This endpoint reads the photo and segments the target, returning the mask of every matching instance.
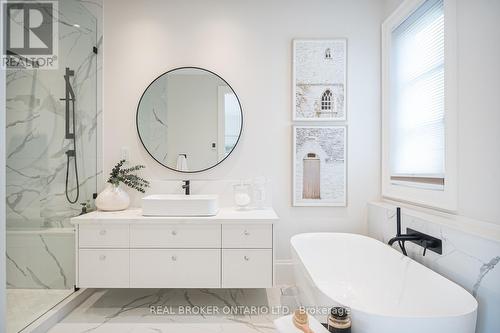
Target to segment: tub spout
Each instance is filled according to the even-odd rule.
[[[402,241],[402,242],[406,241],[417,240],[423,239],[420,236],[416,235],[401,235],[394,237],[389,240],[388,245],[392,246],[394,242],[398,241]]]
[[[396,212],[396,236],[389,240],[388,245],[391,246],[397,241],[403,254],[407,257],[407,252],[405,246],[405,242],[408,241],[415,243],[420,246],[424,247],[423,257],[425,255],[428,249],[439,254],[442,254],[442,243],[440,239],[431,236],[417,231],[407,227],[407,233],[402,235],[401,230],[401,211],[400,207],[397,207]]]

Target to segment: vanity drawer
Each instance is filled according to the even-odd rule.
[[[79,248],[129,248],[129,226],[124,224],[116,225],[102,224],[104,225],[79,225],[79,229],[78,233],[79,237]]]
[[[78,270],[79,274],[78,283],[78,287],[89,288],[129,288],[129,249],[80,249],[78,257]]]
[[[193,224],[189,225],[183,224],[145,224],[143,225],[130,225],[130,244],[131,248],[221,248],[221,225],[207,225]]]
[[[222,288],[267,288],[272,287],[273,281],[273,261],[271,249],[223,249],[222,262]]]
[[[272,224],[267,224],[251,225],[247,224],[245,225],[236,224],[232,225],[222,225],[222,248],[272,248]]]
[[[220,288],[221,253],[219,249],[132,249],[130,257],[130,288]]]

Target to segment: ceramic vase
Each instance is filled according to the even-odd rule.
[[[123,210],[128,208],[130,203],[130,198],[127,192],[120,185],[116,185],[108,183],[106,187],[97,197],[95,201],[96,206],[99,210],[104,211],[116,211]]]

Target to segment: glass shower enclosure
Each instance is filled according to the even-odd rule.
[[[75,277],[75,259],[74,229],[70,222],[70,218],[80,214],[84,207],[93,206],[93,197],[97,190],[98,178],[101,173],[98,153],[100,120],[97,89],[100,72],[96,52],[100,42],[95,8],[90,10],[83,1],[66,0],[57,2],[57,13],[53,17],[53,23],[58,25],[58,69],[47,69],[31,64],[24,67],[7,69],[6,75],[6,245],[7,301],[7,332],[18,332],[73,292]]]

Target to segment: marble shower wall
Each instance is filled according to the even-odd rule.
[[[410,257],[460,285],[471,293],[477,300],[479,304],[478,309],[477,333],[500,332],[500,268],[500,227],[478,221],[466,221],[455,219],[450,216],[437,216],[402,208],[402,232],[406,232],[407,227],[417,230],[441,239],[443,243],[443,254],[439,255],[427,250],[426,257],[422,256],[423,248],[411,243],[407,243],[407,252]],[[384,203],[377,202],[368,204],[368,232],[370,236],[386,243],[396,234],[396,206]],[[395,244],[394,249],[399,250]]]
[[[6,131],[7,177],[7,228],[27,227],[32,228],[69,226],[69,217],[76,215],[80,210],[80,203],[92,198],[92,193],[96,192],[97,158],[97,85],[96,56],[91,49],[97,42],[97,18],[84,8],[80,2],[70,0],[59,2],[59,70],[23,69],[9,70],[7,74],[7,127]],[[76,97],[76,127],[78,170],[80,182],[80,197],[77,204],[71,205],[65,199],[66,150],[72,149],[72,141],[65,138],[65,103],[59,99],[65,96],[65,82],[63,77],[66,66],[75,71],[75,75],[71,81]],[[70,181],[71,197],[75,197],[74,169],[70,164]]]
[[[73,285],[74,265],[66,256],[74,256],[73,235],[64,230],[71,227],[69,218],[78,215],[82,209],[80,203],[89,201],[93,204],[92,195],[99,190],[102,180],[101,125],[101,91],[102,56],[93,52],[93,47],[102,45],[102,5],[100,1],[94,2],[67,0],[59,2],[58,24],[59,30],[58,70],[32,69],[11,69],[7,71],[6,111],[6,193],[6,210],[8,234],[7,265],[9,287],[36,288],[68,288]],[[65,139],[65,103],[59,99],[65,96],[64,72],[67,66],[76,73],[70,80],[76,96],[75,112],[76,116],[76,143],[80,196],[77,203],[69,204],[65,197],[66,151],[73,148],[72,140]],[[71,159],[69,174],[70,199],[76,196],[74,167]],[[58,237],[44,238],[46,228],[59,228]],[[12,236],[20,229],[33,235],[29,237]],[[28,260],[30,251],[41,255],[34,256],[40,261]],[[19,271],[27,272],[29,268],[34,274],[18,275]],[[57,267],[46,269],[57,261]]]

